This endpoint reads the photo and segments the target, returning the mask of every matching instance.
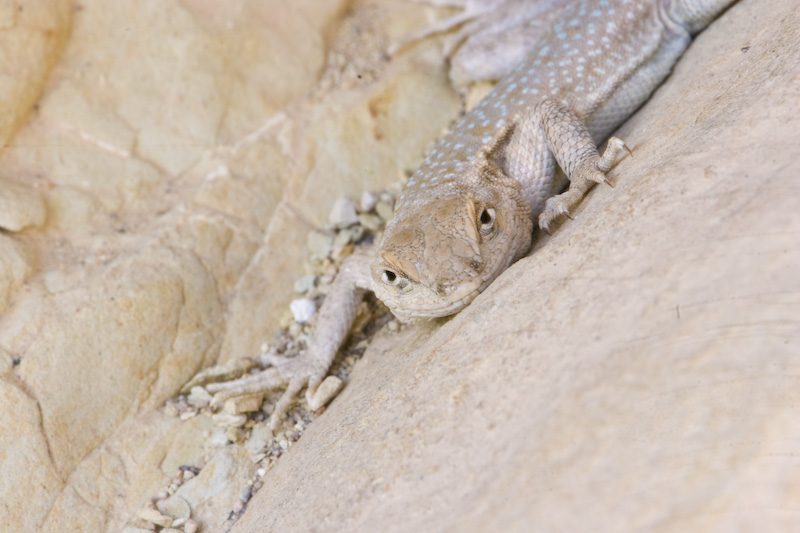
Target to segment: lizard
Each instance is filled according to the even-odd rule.
[[[227,383],[208,385],[217,402],[237,395],[286,387],[271,416],[273,430],[295,396],[306,386],[306,397],[313,411],[325,404],[334,393],[320,385],[354,320],[358,303],[371,290],[403,323],[455,314],[463,309],[506,269],[530,250],[535,223],[545,232],[574,209],[595,183],[609,183],[606,176],[625,144],[612,136],[601,156],[597,146],[642,105],[667,76],[692,39],[735,0],[577,0],[569,3],[525,60],[506,76],[431,149],[422,165],[404,184],[394,214],[374,248],[358,251],[345,260],[319,312],[315,334],[307,350],[297,357],[266,356],[270,367],[258,374]]]

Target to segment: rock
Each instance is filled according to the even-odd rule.
[[[360,224],[364,227],[371,231],[376,232],[384,228],[385,223],[383,219],[379,216],[370,214],[361,214],[358,218]]]
[[[227,518],[227,514],[239,499],[239,495],[246,484],[255,475],[255,466],[251,461],[247,452],[240,446],[233,445],[221,449],[214,454],[198,476],[183,484],[174,495],[186,500],[192,510],[192,520],[203,524],[204,530],[215,531],[222,530],[221,526]],[[184,525],[184,531],[187,531],[188,521]]]
[[[23,282],[32,271],[27,254],[24,247],[8,236],[0,235],[0,313],[6,310],[9,298],[12,292],[21,286]]]
[[[273,438],[273,433],[269,426],[266,422],[259,422],[253,427],[250,435],[244,446],[246,450],[250,453],[251,457],[263,453],[267,445]]]
[[[209,405],[213,399],[212,395],[202,387],[198,386],[193,386],[191,391],[187,398],[187,401],[189,405],[197,407],[205,407]]]
[[[188,519],[191,514],[191,509],[187,501],[176,494],[156,503],[156,507],[161,513],[170,517],[175,520],[180,519]],[[171,525],[178,525],[174,523]]]
[[[5,72],[14,74],[6,77],[0,89],[0,145],[6,146],[9,139],[21,125],[42,95],[50,74],[65,46],[69,35],[72,13],[72,4],[66,0],[31,0],[25,2],[24,9],[14,2],[3,2],[0,17],[0,58]]]
[[[233,415],[237,415],[257,411],[259,410],[263,401],[263,393],[257,393],[226,399],[223,408],[224,412]]]
[[[296,299],[291,302],[290,307],[292,313],[295,321],[300,324],[307,322],[316,312],[317,308],[315,303],[312,299],[306,298]]]
[[[333,235],[325,232],[317,231],[308,232],[307,243],[307,248],[312,258],[323,259],[328,256],[333,245]]]
[[[380,197],[378,193],[374,191],[364,191],[361,195],[359,203],[359,211],[364,214],[369,213],[374,209]]]
[[[393,204],[385,200],[382,200],[376,204],[376,212],[385,223],[391,220],[393,213]]]
[[[0,228],[14,232],[31,227],[41,227],[44,223],[46,214],[45,203],[40,193],[31,187],[6,180],[0,180]]]
[[[316,280],[316,275],[310,274],[302,277],[297,280],[294,284],[293,288],[295,293],[300,294],[304,294],[314,288]]]
[[[212,416],[213,422],[217,425],[225,428],[240,427],[246,423],[247,419],[247,415],[233,415],[223,411]]]
[[[146,507],[138,509],[135,515],[139,518],[163,528],[170,528],[172,524],[173,520],[171,517],[161,514],[158,510]]]
[[[357,213],[354,205],[352,201],[345,197],[340,197],[334,204],[329,215],[329,223],[335,227],[342,228],[358,223],[358,218]]]

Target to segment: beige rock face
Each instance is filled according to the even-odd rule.
[[[800,312],[797,305],[800,265],[798,195],[800,108],[800,22],[793,2],[774,2],[766,12],[759,3],[744,0],[701,35],[654,98],[618,133],[635,151],[612,172],[617,187],[594,190],[577,214],[550,238],[540,238],[532,254],[512,267],[456,318],[408,330],[373,345],[356,368],[352,382],[269,475],[234,531],[646,531],[793,531],[797,529],[798,483]]]
[[[0,3],[0,137],[0,146],[4,146],[27,116],[41,95],[51,70],[55,65],[66,43],[70,27],[71,3],[67,0],[28,0],[24,2],[4,0]]]

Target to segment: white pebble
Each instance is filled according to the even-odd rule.
[[[315,313],[317,309],[314,301],[308,298],[294,299],[290,305],[290,309],[296,322],[302,324],[308,321]]]
[[[373,191],[364,191],[361,196],[359,205],[361,213],[367,213],[373,210],[380,198],[379,194]]]
[[[347,197],[342,197],[336,201],[329,215],[329,222],[336,227],[344,227],[358,223],[357,213],[353,204]]]

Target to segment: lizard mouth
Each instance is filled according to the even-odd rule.
[[[491,283],[481,278],[478,278],[461,283],[455,290],[444,296],[438,294],[425,287],[423,295],[418,295],[414,298],[406,301],[396,308],[390,307],[391,311],[403,322],[410,323],[447,316],[458,313],[466,307]]]

